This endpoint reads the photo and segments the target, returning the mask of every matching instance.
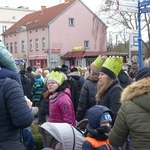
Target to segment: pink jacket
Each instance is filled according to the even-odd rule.
[[[49,111],[49,122],[68,123],[74,126],[76,125],[75,116],[75,114],[73,104],[71,98],[71,93],[69,88],[66,88],[65,90],[59,93],[55,94],[54,93],[51,97],[50,95]]]

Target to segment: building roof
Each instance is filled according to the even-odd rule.
[[[47,9],[37,11],[33,13],[31,13],[27,15],[21,19],[7,30],[1,35],[6,35],[10,34],[15,33],[22,30],[29,30],[33,29],[47,26],[50,23],[55,19],[61,15],[64,11],[70,7],[75,3],[78,1],[80,1],[89,11],[94,14],[104,26],[107,27],[105,23],[100,20],[100,18],[91,11],[82,1],[78,0],[72,0],[69,2],[63,3],[52,7],[46,8]]]
[[[52,21],[63,12],[67,8],[72,5],[75,1],[71,1],[67,3],[63,3],[52,7],[46,8],[47,9],[37,11],[33,13],[31,13],[27,15],[21,19],[11,27],[2,34],[5,35],[17,32],[18,31],[20,27],[25,27],[26,29],[26,30],[42,27],[47,26],[48,23]]]

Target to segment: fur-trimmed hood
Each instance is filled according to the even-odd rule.
[[[142,95],[146,93],[149,93],[150,95],[150,77],[146,78],[145,78],[132,83],[132,84],[126,87],[123,91],[121,97],[121,102],[129,101],[133,99],[135,97]]]

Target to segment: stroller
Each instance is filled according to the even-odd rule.
[[[81,150],[82,148],[82,144],[84,140],[84,135],[81,133],[84,131],[80,131],[80,125],[83,126],[81,122],[79,126],[78,124],[77,127],[77,128],[70,125],[71,124],[65,123],[55,123],[45,122],[45,123],[38,127],[40,132],[44,139],[44,144],[45,150],[54,150],[56,145],[58,142],[62,144],[62,149],[60,150]],[[82,129],[84,130],[83,127]]]

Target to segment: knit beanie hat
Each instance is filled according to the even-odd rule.
[[[104,55],[104,56],[99,55],[92,63],[91,65],[91,69],[93,73],[99,74],[100,70],[101,67],[107,58],[108,57]]]
[[[110,78],[115,79],[116,78],[123,67],[123,58],[118,56],[114,57],[116,56],[110,56],[110,57],[106,59],[106,60],[102,66],[100,70],[100,72],[102,72],[109,76]]]
[[[144,78],[149,77],[150,77],[150,66],[145,66],[147,67],[144,67],[137,72],[135,78],[136,82],[137,81]]]
[[[52,72],[48,74],[48,83],[50,81],[54,81],[55,82],[60,86],[66,79],[67,78],[65,74],[57,71],[52,71]]]

